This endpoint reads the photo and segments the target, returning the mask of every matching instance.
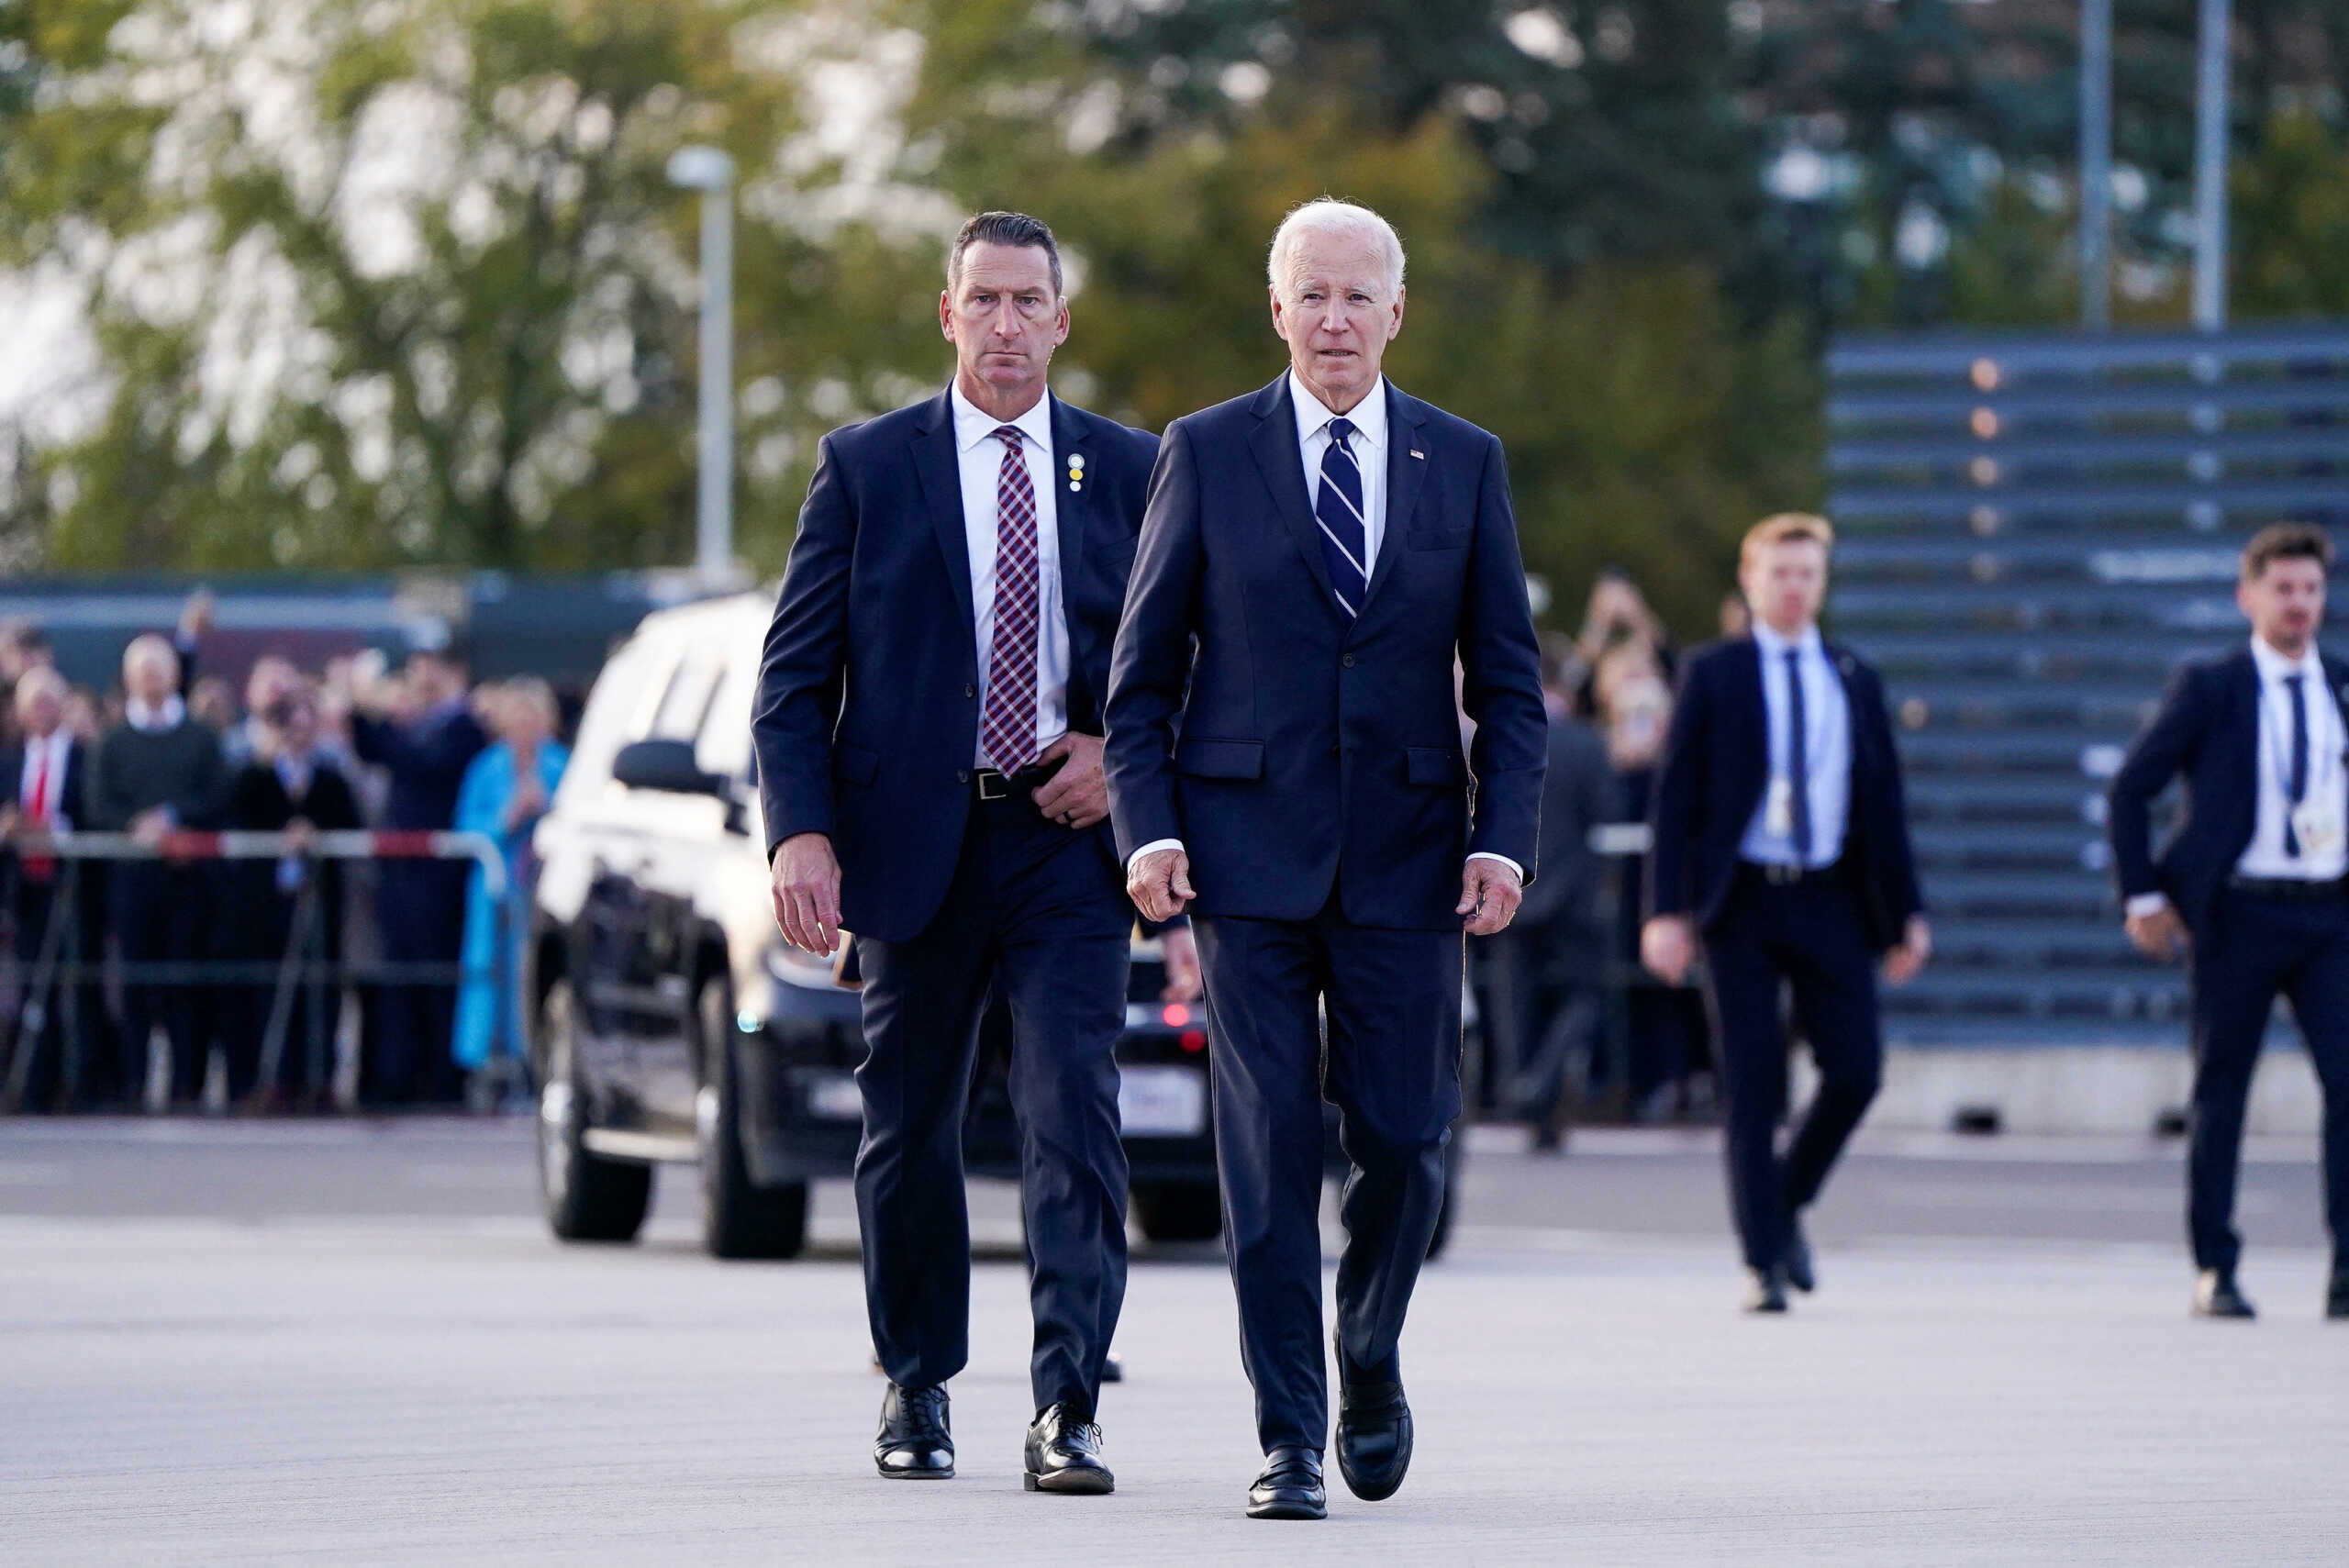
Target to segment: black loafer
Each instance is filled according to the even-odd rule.
[[[1114,1491],[1114,1476],[1101,1457],[1101,1429],[1071,1402],[1063,1401],[1042,1410],[1028,1430],[1025,1445],[1023,1486],[1026,1491],[1074,1495],[1102,1495]]]
[[[2336,1267],[2331,1276],[2328,1288],[2325,1315],[2328,1319],[2349,1319],[2349,1268]]]
[[[2239,1289],[2232,1273],[2206,1269],[2199,1275],[2192,1303],[2192,1315],[2199,1318],[2249,1320],[2256,1317],[2255,1309]]]
[[[1321,1519],[1327,1517],[1327,1501],[1320,1453],[1303,1447],[1275,1448],[1266,1455],[1266,1466],[1249,1491],[1248,1517],[1264,1519]]]
[[[916,1480],[949,1479],[954,1475],[954,1450],[949,1428],[949,1398],[943,1385],[905,1388],[890,1383],[885,1392],[874,1449],[875,1466],[884,1478]]]
[[[1767,1269],[1748,1269],[1747,1273],[1747,1290],[1742,1308],[1749,1314],[1784,1314],[1789,1309],[1781,1269],[1775,1267]]]
[[[1790,1218],[1787,1242],[1781,1265],[1787,1283],[1800,1293],[1810,1294],[1816,1290],[1816,1281],[1811,1253],[1798,1218]]]
[[[1412,1456],[1414,1429],[1411,1413],[1400,1383],[1386,1382],[1342,1386],[1336,1438],[1341,1472],[1351,1492],[1364,1501],[1380,1501],[1393,1496],[1404,1481]]]

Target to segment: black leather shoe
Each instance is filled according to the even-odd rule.
[[[954,1475],[954,1450],[949,1429],[949,1397],[943,1386],[902,1388],[892,1382],[885,1390],[874,1453],[877,1469],[884,1478],[916,1480],[948,1479]]]
[[[1044,1409],[1031,1425],[1026,1437],[1024,1490],[1071,1495],[1102,1495],[1114,1491],[1114,1476],[1101,1457],[1102,1436],[1098,1425],[1090,1420],[1074,1403],[1063,1401]]]
[[[1790,1218],[1787,1242],[1781,1265],[1787,1283],[1801,1293],[1811,1294],[1817,1286],[1811,1254],[1798,1218]]]
[[[2256,1315],[2254,1307],[2240,1291],[2232,1273],[2214,1270],[2203,1270],[2198,1277],[2192,1306],[2193,1317],[2211,1318],[2253,1319]]]
[[[1775,1266],[1768,1269],[1748,1269],[1747,1273],[1747,1291],[1743,1306],[1745,1311],[1751,1314],[1783,1314],[1789,1310],[1782,1270]]]
[[[1312,1450],[1299,1447],[1275,1448],[1266,1455],[1266,1467],[1250,1489],[1247,1513],[1250,1518],[1268,1519],[1325,1519],[1328,1508],[1320,1454]]]
[[[2331,1276],[2328,1288],[2325,1315],[2328,1319],[2349,1319],[2349,1267],[2336,1265]]]
[[[1391,1496],[1402,1485],[1412,1456],[1414,1430],[1412,1416],[1401,1385],[1396,1381],[1342,1385],[1336,1438],[1341,1472],[1351,1492],[1364,1501],[1380,1501]]]

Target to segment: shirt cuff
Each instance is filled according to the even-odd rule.
[[[1520,863],[1508,857],[1487,851],[1476,851],[1469,854],[1466,858],[1471,861],[1481,859],[1494,861],[1508,867],[1516,876],[1520,885],[1526,881],[1524,868]]]
[[[1165,849],[1182,850],[1184,846],[1182,840],[1171,838],[1154,840],[1139,847],[1128,860],[1125,865],[1130,873],[1135,862],[1144,856]]]
[[[2157,913],[2170,906],[2170,902],[2165,894],[2155,891],[2131,896],[2124,902],[2124,914],[2129,919]]]

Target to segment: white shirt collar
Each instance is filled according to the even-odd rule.
[[[1790,639],[1777,633],[1765,623],[1757,618],[1752,625],[1752,634],[1758,647],[1765,656],[1782,657],[1788,650],[1797,649],[1807,654],[1820,654],[1823,652],[1823,639],[1815,622],[1806,626],[1799,637]]]
[[[2321,686],[2323,683],[2322,662],[2313,638],[2298,660],[2288,658],[2272,647],[2255,632],[2251,639],[2252,652],[2263,680],[2278,682],[2285,676],[2297,673],[2309,677],[2311,684]]]
[[[134,728],[143,731],[167,730],[177,727],[184,719],[185,708],[182,698],[175,695],[166,698],[160,706],[150,707],[136,698],[128,698],[125,707],[125,718]]]
[[[1051,450],[1051,395],[1048,389],[1030,408],[1018,417],[1008,421],[996,418],[972,404],[960,389],[959,381],[950,385],[950,397],[958,452],[967,453],[983,442],[992,439],[996,430],[1008,422],[1019,429],[1038,456],[1049,457]]]
[[[1382,374],[1377,384],[1345,417],[1353,423],[1354,438],[1383,452],[1387,436],[1386,384]],[[1287,373],[1300,443],[1321,432],[1330,421],[1337,417],[1307,386],[1293,369]]]

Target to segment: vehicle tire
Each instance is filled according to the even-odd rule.
[[[701,1058],[707,1065],[696,1102],[696,1119],[704,1207],[704,1239],[707,1251],[720,1259],[786,1259],[797,1256],[805,1246],[808,1193],[805,1182],[763,1188],[753,1184],[741,1144],[740,1076],[735,1057],[727,987],[721,979],[706,980],[695,1002]]]
[[[538,1173],[543,1211],[554,1236],[566,1241],[622,1242],[632,1240],[640,1229],[650,1204],[653,1170],[647,1164],[607,1159],[587,1151],[583,1142],[587,1109],[575,1083],[577,1004],[568,981],[557,979],[540,1005],[545,1063],[539,1099]]]
[[[1219,1191],[1215,1182],[1147,1182],[1134,1184],[1130,1190],[1130,1210],[1142,1235],[1152,1243],[1210,1241],[1219,1234],[1221,1227]]]

